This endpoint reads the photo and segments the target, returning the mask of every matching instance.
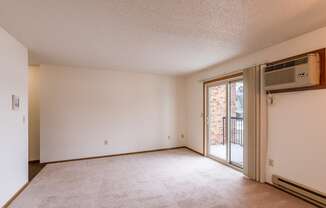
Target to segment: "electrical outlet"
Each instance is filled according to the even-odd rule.
[[[108,145],[108,140],[104,140],[104,145]]]
[[[171,138],[171,136],[168,136],[168,140],[172,139]]]
[[[273,159],[269,159],[268,162],[269,166],[273,167],[274,165],[274,160]]]

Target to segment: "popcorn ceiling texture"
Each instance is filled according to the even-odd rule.
[[[54,1],[31,0],[26,1],[0,0],[0,24],[26,46],[30,49],[30,64],[51,64],[140,71],[156,73],[173,74],[181,74],[193,72],[238,56],[263,48],[316,29],[326,25],[326,1],[322,0],[198,0],[112,0],[108,1],[100,0],[76,0]]]
[[[172,150],[133,155],[53,164],[47,165],[9,207],[14,208],[100,208],[263,208],[312,208],[315,207],[293,196],[267,185],[254,182],[247,179],[240,173],[212,160],[198,155],[185,149]]]

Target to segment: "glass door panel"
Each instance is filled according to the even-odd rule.
[[[208,139],[208,155],[227,162],[227,140],[226,134],[227,134],[226,130],[227,104],[227,83],[216,85],[208,86],[207,90],[208,100],[207,98],[208,122],[208,129],[207,133]]]
[[[229,95],[230,104],[229,102],[230,108],[229,106],[230,112],[229,110],[230,115],[229,126],[230,126],[229,133],[230,131],[229,138],[229,143],[230,149],[229,153],[230,153],[229,157],[232,164],[242,168],[243,166],[243,108],[243,80],[239,80],[237,81],[230,82],[229,87],[230,97]]]

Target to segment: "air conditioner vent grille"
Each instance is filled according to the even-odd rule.
[[[308,63],[308,57],[306,56],[304,57],[290,61],[282,63],[276,64],[271,64],[269,65],[268,63],[265,69],[266,72],[271,71],[272,71],[284,68],[293,67],[299,65]]]
[[[265,85],[268,86],[279,84],[283,84],[296,82],[295,81],[295,70],[293,67],[292,69],[276,71],[272,73],[268,74],[265,74]]]

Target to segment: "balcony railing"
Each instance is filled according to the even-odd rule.
[[[243,146],[243,118],[241,117],[231,117],[230,120],[230,142],[233,144],[237,144],[241,146]],[[223,145],[226,141],[227,130],[226,125],[226,117],[223,117]]]

